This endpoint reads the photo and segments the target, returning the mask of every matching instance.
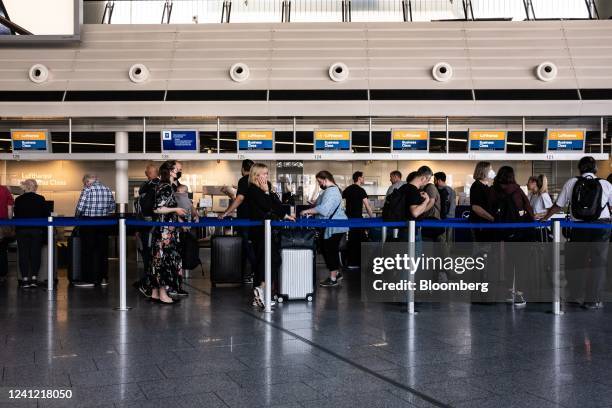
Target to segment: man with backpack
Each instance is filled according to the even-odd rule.
[[[241,178],[238,180],[236,193],[229,206],[218,218],[223,219],[236,210],[237,219],[249,219],[250,213],[247,197],[247,192],[249,188],[249,176],[251,168],[255,163],[249,159],[244,159],[241,164]],[[248,261],[251,267],[250,274],[244,277],[244,283],[252,283],[253,275],[257,266],[257,261],[252,243],[250,242],[249,231],[249,227],[243,227],[238,229],[238,233],[242,238],[242,250],[246,257],[244,257],[242,267],[244,272],[246,268],[246,262]]]
[[[363,208],[365,207],[367,213],[370,218],[374,216],[371,207],[366,190],[362,187],[364,184],[364,174],[360,171],[356,171],[352,177],[354,183],[347,187],[342,191],[342,196],[345,201],[345,211],[348,218],[363,218]],[[359,228],[350,228],[348,235],[348,241],[347,245],[348,249],[347,269],[358,269],[360,264],[361,242],[363,241],[365,234],[364,230]]]
[[[581,243],[577,245],[570,244],[566,248],[566,275],[571,297],[584,308],[588,310],[603,308],[602,298],[605,282],[610,238],[611,234],[610,229],[571,228],[568,239],[572,243]],[[596,178],[597,166],[595,159],[589,155],[581,159],[578,164],[580,176],[572,178],[566,182],[556,201],[543,218],[545,220],[569,205],[570,214],[572,221],[577,222],[599,223],[606,224],[610,223],[610,207],[612,203],[612,185],[607,180]]]
[[[421,166],[409,183],[407,183],[392,191],[386,198],[384,203],[382,216],[384,221],[400,221],[415,220],[428,211],[434,206],[434,200],[431,200],[427,193],[420,190],[428,184],[433,174],[430,168],[426,166]],[[399,229],[399,235],[396,237],[397,232],[393,231],[389,231],[389,240],[407,241],[407,229]]]
[[[138,219],[143,220],[152,221],[154,215],[155,201],[155,194],[156,188],[160,181],[158,174],[158,167],[150,162],[145,169],[145,173],[147,180],[140,186],[138,196],[135,205],[135,211]],[[143,261],[143,270],[139,276],[139,280],[133,284],[148,299],[151,295],[151,290],[146,284],[145,279],[151,264],[151,240],[150,235],[151,231],[151,227],[141,227],[136,232],[136,236],[139,243],[138,248]]]

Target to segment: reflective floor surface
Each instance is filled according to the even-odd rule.
[[[278,305],[269,316],[250,306],[250,290],[238,288],[214,288],[200,275],[189,280],[190,297],[175,306],[150,304],[129,287],[128,304],[133,308],[125,313],[112,309],[118,305],[116,279],[106,288],[71,288],[62,278],[54,300],[43,289],[19,290],[14,275],[0,290],[0,407],[261,407],[447,407],[539,407],[612,407],[612,308],[589,312],[571,308],[561,317],[546,313],[550,306],[530,304],[523,310],[515,310],[505,305],[420,305],[417,317],[406,314],[401,305],[361,303],[358,271],[348,271],[340,288],[319,288],[313,304],[297,301]],[[72,390],[72,399],[9,399],[10,390]]]

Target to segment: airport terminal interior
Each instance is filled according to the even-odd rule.
[[[612,0],[157,0],[0,0],[0,270],[8,256],[8,271],[0,271],[0,407],[265,407],[612,408],[612,269],[603,255],[607,278],[595,302],[569,302],[556,288],[571,252],[564,249],[581,219],[563,204],[551,224],[529,219],[541,235],[536,244],[549,249],[519,257],[536,264],[539,256],[552,258],[545,279],[554,292],[545,302],[527,292],[521,304],[513,281],[510,300],[424,301],[408,296],[397,301],[373,301],[366,293],[364,275],[372,273],[366,248],[399,240],[413,257],[428,230],[423,217],[400,227],[385,226],[393,172],[400,171],[402,179],[425,166],[433,173],[444,172],[458,210],[442,224],[445,247],[472,241],[471,229],[460,226],[473,221],[475,168],[482,161],[495,173],[510,165],[522,195],[531,197],[529,177],[545,176],[552,203],[556,201],[588,155],[596,165],[602,207],[592,221],[608,232],[612,188],[605,182],[612,170]],[[200,263],[169,284],[142,278],[165,266],[143,259],[143,229],[163,243],[173,229],[150,222],[174,220],[157,213],[144,217],[140,199],[149,168],[163,168],[169,160],[181,163],[180,180],[193,204],[191,234]],[[269,194],[277,196],[281,215],[269,211],[264,218],[298,217],[296,228],[279,222],[270,232],[260,225],[240,226],[240,211],[226,212],[240,195],[245,159],[268,167]],[[44,200],[44,217],[37,215],[41,257],[36,287],[25,276],[21,233],[30,223],[12,230],[2,207],[31,193],[27,180],[34,180]],[[362,207],[364,228],[345,218],[346,202],[318,217],[323,224],[312,227],[298,216],[334,189],[322,184],[321,170],[330,172],[341,191],[352,185],[357,171],[372,214]],[[310,232],[326,242],[332,229],[350,225],[349,244],[337,244],[331,264],[326,245],[313,243],[314,266],[285,247],[275,257],[280,236],[288,230]],[[89,182],[107,187],[113,197],[110,225],[90,224],[78,207]],[[356,266],[347,254],[353,230],[360,230]],[[100,252],[109,268],[93,284],[83,278],[97,271]],[[257,290],[257,262],[273,280]],[[85,232],[106,238],[85,251]],[[249,195],[262,174],[251,172]],[[285,286],[304,295],[284,297]],[[585,258],[590,263],[603,252],[597,250]],[[176,180],[176,163],[165,174]],[[318,283],[333,278],[333,288]],[[242,233],[250,229],[250,244]]]

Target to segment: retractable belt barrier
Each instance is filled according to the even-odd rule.
[[[117,218],[90,219],[77,217],[50,217],[48,218],[16,219],[0,219],[0,226],[31,227],[47,227],[48,237],[48,292],[53,293],[53,283],[54,231],[54,227],[81,226],[119,226],[120,305],[117,310],[128,310],[126,299],[127,245],[127,227],[161,227],[165,226],[176,227],[252,227],[263,226],[265,231],[266,264],[265,279],[268,283],[271,279],[271,258],[272,244],[271,235],[273,227],[298,228],[325,228],[329,227],[368,228],[380,228],[384,231],[388,228],[408,228],[408,240],[410,244],[416,243],[416,231],[417,227],[459,229],[537,229],[553,227],[553,243],[561,243],[561,228],[594,229],[612,229],[612,222],[576,222],[567,220],[541,221],[520,223],[471,223],[462,218],[456,218],[437,221],[433,220],[384,222],[381,218],[370,218],[337,220],[304,218],[293,221],[258,221],[239,219],[202,218],[199,222],[160,222],[121,217]],[[560,278],[560,250],[556,248],[554,258],[554,281],[556,286]],[[265,296],[265,312],[271,312],[271,285],[266,285]],[[560,294],[556,292],[553,303],[553,314],[562,314],[560,307]],[[408,312],[414,315],[414,296],[409,292],[408,303]],[[414,252],[414,245],[410,246],[410,251]]]

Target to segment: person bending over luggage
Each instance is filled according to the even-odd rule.
[[[534,213],[527,197],[521,188],[516,182],[513,168],[508,166],[501,166],[488,193],[488,207],[496,222],[501,223],[507,223],[530,222],[534,220]],[[498,242],[531,242],[535,241],[535,229],[518,229],[510,227],[506,229],[496,229],[491,232],[491,240]],[[513,303],[515,307],[524,307],[526,303],[523,293],[516,287],[518,286],[513,284],[514,288],[510,290],[512,297],[509,301]],[[520,267],[520,263],[525,261],[530,262],[529,257],[519,257],[514,261],[515,269],[517,271],[528,269]],[[515,276],[513,281],[520,282],[521,276]]]
[[[249,204],[250,219],[254,221],[258,220],[275,219],[283,219],[294,220],[294,218],[285,214],[280,200],[276,194],[271,191],[271,185],[269,182],[269,172],[268,168],[265,164],[257,163],[251,166],[248,180],[249,184],[246,194],[246,198]],[[265,240],[264,225],[251,227],[248,235],[252,242],[254,247],[256,266],[253,283],[253,289],[254,295],[253,306],[264,307],[265,265]],[[278,253],[276,247],[272,249],[272,265],[273,274],[279,264],[280,255]]]
[[[179,228],[171,226],[161,226],[153,228],[152,237],[152,249],[151,272],[148,283],[152,286],[151,299],[156,302],[163,304],[172,304],[176,302],[168,294],[168,290],[178,288],[178,278],[182,268],[179,246]],[[155,206],[156,222],[179,222],[179,217],[186,216],[186,211],[178,206],[174,195],[173,186],[177,179],[177,169],[175,161],[165,161],[159,169],[160,181],[156,188],[155,197]]]
[[[347,217],[342,206],[342,194],[339,188],[336,184],[333,175],[329,172],[324,170],[317,173],[315,177],[322,191],[317,200],[314,208],[303,210],[300,214],[301,216],[310,215],[314,215],[320,219],[336,219],[345,220]],[[329,227],[325,229],[323,236],[322,249],[324,259],[327,267],[330,273],[329,277],[319,284],[324,287],[332,287],[337,286],[339,281],[342,277],[339,261],[340,260],[339,245],[342,238],[350,228],[344,227]]]
[[[488,203],[489,186],[495,176],[495,174],[489,162],[478,162],[473,173],[474,182],[470,188],[470,208],[469,223],[476,223],[493,222],[494,218],[489,212],[487,207]],[[473,240],[476,242],[488,242],[489,235],[487,229],[472,229]]]
[[[570,299],[588,310],[599,309],[603,307],[603,297],[605,286],[611,230],[607,228],[571,228],[569,237],[570,244],[565,246],[566,276]],[[542,220],[547,220],[568,205],[572,221],[605,224],[610,224],[610,208],[612,204],[612,186],[607,180],[596,178],[597,164],[593,157],[585,156],[577,163],[580,176],[569,179],[564,185],[555,203],[548,211]]]
[[[37,275],[41,265],[41,253],[45,235],[45,231],[44,227],[17,227],[16,231],[19,259],[19,267],[22,278],[22,288],[37,287]],[[46,204],[44,197],[36,193],[38,185],[35,179],[27,179],[21,183],[25,192],[15,199],[14,218],[18,219],[29,218],[47,218],[50,214],[49,209]]]

